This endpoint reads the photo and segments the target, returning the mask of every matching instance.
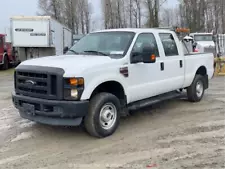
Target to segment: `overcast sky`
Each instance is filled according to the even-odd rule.
[[[5,28],[9,27],[10,23],[10,17],[16,15],[36,15],[36,13],[38,10],[37,0],[1,0],[0,20],[0,33],[5,33]],[[99,21],[101,17],[98,15],[101,15],[99,8],[100,4],[100,0],[88,0],[91,1],[94,8],[93,13],[93,20],[95,20],[97,25],[99,24],[98,20]],[[168,0],[168,5],[170,6],[174,6],[176,3],[177,5],[177,0]]]

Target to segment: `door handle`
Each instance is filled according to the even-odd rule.
[[[180,68],[184,67],[183,66],[183,62],[184,61],[180,60]]]
[[[162,62],[160,63],[161,71],[164,71],[164,62]]]

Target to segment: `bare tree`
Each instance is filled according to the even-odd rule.
[[[138,15],[138,22],[140,28],[142,24],[141,22],[142,20],[141,7],[141,0],[136,0],[136,3]]]
[[[74,34],[78,34],[81,32],[84,34],[89,32],[90,30],[91,14],[91,10],[90,5],[87,0],[39,0],[39,7],[42,11],[42,15],[49,15],[51,16],[60,22],[66,25],[71,29]]]
[[[103,7],[104,23],[106,29],[111,28],[112,28],[114,23],[113,24],[113,19],[112,14],[113,16],[112,1],[110,0],[104,0],[102,1]]]
[[[163,17],[162,23],[163,21],[163,27],[164,25],[168,27],[171,26],[172,26],[173,22],[172,18],[173,20],[171,13],[172,13],[171,9],[172,10],[171,8],[167,8],[163,10],[162,19]]]
[[[225,11],[224,7],[225,9],[225,4],[224,0],[221,0],[220,2],[221,6],[221,10],[222,24],[222,33],[225,34]]]
[[[122,28],[127,26],[127,17],[128,15],[126,13],[126,5],[125,0],[104,0],[102,1],[103,7],[104,24],[106,29],[113,28]]]
[[[132,3],[134,3],[133,7],[134,5],[133,9],[133,13],[135,20],[135,26],[136,28],[141,27],[141,21],[142,17],[141,12],[141,0],[133,0],[134,2]]]
[[[129,0],[129,13],[130,23],[130,27],[132,27],[133,20],[132,17],[132,11],[133,9],[132,0]]]
[[[91,17],[92,7],[90,3],[88,3],[88,0],[85,0],[84,10],[85,20],[86,29],[86,33],[89,33],[90,31],[90,27]]]
[[[186,26],[187,26],[193,31],[205,31],[210,32],[213,30],[216,32],[221,33],[225,33],[225,15],[224,10],[225,4],[224,0],[182,0],[180,3],[181,9],[181,13],[183,21],[185,20]]]
[[[38,2],[39,8],[41,8],[44,13],[51,16],[57,20],[61,22],[62,20],[62,16],[60,11],[62,10],[63,6],[63,2],[60,0],[39,0],[39,4]]]
[[[185,27],[189,27],[193,31],[205,31],[210,32],[214,30],[219,33],[225,33],[225,0],[179,0],[179,5],[175,8],[164,8],[163,5],[166,0],[102,0],[103,9],[104,25],[106,29],[113,28],[135,27],[139,28],[145,25],[148,27],[157,27],[163,25],[171,26],[175,24]],[[39,6],[42,10],[44,15],[49,15],[53,17],[73,30],[73,33],[87,33],[90,31],[91,15],[91,4],[86,0],[39,0]]]
[[[127,19],[126,16],[127,18],[126,7],[126,3],[124,3],[128,1],[126,0],[121,0],[122,9],[121,13],[122,12],[121,16],[123,19],[122,18],[123,26],[122,27],[126,28],[128,25]]]
[[[148,21],[147,25],[150,27],[153,27],[155,20],[154,22],[154,17],[153,4],[152,0],[147,0],[145,1],[148,11]]]

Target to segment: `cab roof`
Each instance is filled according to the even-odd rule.
[[[153,28],[119,28],[117,29],[108,29],[97,31],[91,32],[93,33],[108,32],[115,32],[120,31],[127,32],[142,33],[146,32],[157,33],[161,32],[162,33],[174,33],[176,32],[169,30],[171,29]]]

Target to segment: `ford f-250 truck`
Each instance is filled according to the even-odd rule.
[[[106,137],[112,135],[118,127],[121,116],[126,115],[131,110],[135,110],[158,102],[164,100],[173,98],[178,96],[181,90],[186,90],[188,99],[192,102],[200,102],[208,85],[209,81],[213,76],[213,54],[189,54],[184,51],[183,45],[174,31],[159,29],[113,29],[99,31],[88,34],[73,46],[65,55],[59,56],[52,56],[29,60],[21,63],[15,70],[15,90],[12,94],[13,103],[19,111],[21,117],[40,123],[52,125],[69,126],[77,126],[82,124],[90,135],[100,138]]]

